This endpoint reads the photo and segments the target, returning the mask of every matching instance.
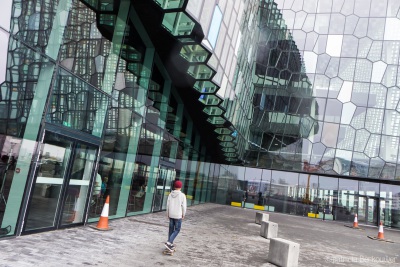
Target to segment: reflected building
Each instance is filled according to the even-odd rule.
[[[20,235],[98,222],[106,196],[110,196],[110,219],[165,210],[167,196],[175,179],[181,180],[190,205],[211,202],[330,220],[352,221],[357,212],[361,223],[376,225],[382,220],[387,227],[400,228],[399,197],[399,99],[398,75],[400,36],[397,31],[400,21],[397,16],[400,6],[396,1],[359,0],[311,1],[277,0],[155,0],[141,1],[119,0],[74,0],[60,1],[38,0],[4,0],[0,18],[0,153],[0,236]],[[245,190],[250,197],[242,203]]]

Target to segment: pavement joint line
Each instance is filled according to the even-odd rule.
[[[151,222],[140,220],[134,219],[130,219],[130,221],[132,221],[141,223],[153,225],[160,226],[167,228],[168,228],[166,225],[166,224],[157,223]]]
[[[366,230],[364,229],[359,227],[355,227],[350,225],[343,225],[346,227],[358,230]]]

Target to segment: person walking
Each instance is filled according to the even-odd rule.
[[[165,247],[170,251],[174,251],[175,247],[174,243],[173,243],[175,239],[179,233],[181,228],[182,220],[184,219],[187,207],[185,194],[181,192],[182,186],[182,182],[178,180],[174,182],[174,189],[169,195],[167,201],[167,208],[166,212],[169,219],[169,229],[168,240],[165,244]]]
[[[247,189],[243,195],[243,204],[242,208],[245,208],[247,199],[248,199],[248,191]]]

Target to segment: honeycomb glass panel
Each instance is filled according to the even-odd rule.
[[[173,9],[182,8],[183,4],[184,4],[185,0],[154,0],[161,8],[166,10],[169,9]]]
[[[222,142],[219,144],[223,147],[226,147],[231,148],[235,146],[232,142]]]
[[[101,12],[102,11],[113,11],[114,5],[114,0],[100,0],[99,2]]]
[[[211,94],[216,92],[219,88],[217,85],[210,81],[196,81],[196,82],[193,88],[202,93],[207,94]]]
[[[215,106],[219,104],[222,100],[218,97],[214,95],[201,95],[199,99],[200,102],[206,105],[213,106]]]
[[[217,125],[221,125],[225,123],[226,121],[226,119],[216,116],[218,117],[211,117],[206,120],[212,124]]]
[[[223,135],[219,136],[216,138],[222,141],[227,141],[229,142],[234,140],[234,138],[228,135]]]
[[[105,112],[102,107],[107,106],[108,100],[102,93],[83,81],[63,70],[60,70],[57,76],[54,89],[50,98],[50,103],[48,108],[48,112],[46,117],[46,121],[64,126],[91,134],[93,130],[96,118],[100,115],[100,117],[105,117],[105,114],[97,114],[100,112]]]
[[[81,2],[82,2],[97,10],[98,8],[98,2],[100,1],[96,0],[81,0]]]
[[[111,14],[100,14],[100,20],[99,20],[101,25],[114,26],[115,24],[116,16]]]
[[[231,134],[232,132],[232,131],[226,128],[218,128],[214,130],[216,133],[221,134]]]
[[[209,52],[205,50],[202,46],[198,45],[184,45],[181,50],[180,53],[181,56],[187,60],[187,61],[192,63],[193,62],[202,63],[206,61],[210,54]]]
[[[205,65],[201,64],[202,65],[191,65],[188,70],[187,73],[191,75],[193,77],[198,80],[207,80],[212,78],[212,77],[215,73],[216,72],[209,67]]]
[[[127,61],[138,61],[138,62],[142,60],[142,56],[141,53],[134,48],[128,45],[123,45],[121,51],[121,57],[122,57]]]
[[[212,116],[218,116],[222,115],[224,111],[221,108],[217,107],[207,107],[203,109],[203,113],[204,112],[209,115]]]
[[[171,12],[173,13],[168,13],[164,14],[164,17],[162,22],[162,26],[169,31],[172,35],[177,36],[183,36],[190,35],[195,25],[195,24],[192,19],[189,18],[185,13],[181,12]]]
[[[229,153],[234,152],[237,150],[234,148],[225,148],[221,149],[221,150],[228,153],[229,151]]]

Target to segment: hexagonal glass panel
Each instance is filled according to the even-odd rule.
[[[219,117],[211,117],[206,120],[212,124],[217,125],[221,125],[225,123],[226,121],[223,117],[217,116]]]
[[[236,152],[236,149],[234,148],[222,148],[224,149],[220,149],[224,152],[231,153],[232,152]]]
[[[196,81],[196,82],[193,88],[198,91],[205,94],[211,94],[216,92],[219,88],[220,87],[210,81]]]
[[[100,14],[99,21],[100,24],[103,25],[114,26],[115,24],[116,16],[112,14]]]
[[[162,26],[169,31],[172,35],[177,36],[181,36],[190,35],[195,25],[194,21],[188,17],[185,13],[181,12],[174,12],[172,13],[165,13],[164,16],[162,23]]]
[[[114,5],[114,0],[100,0],[99,2],[101,12],[102,11],[113,11]]]
[[[235,153],[226,153],[223,155],[230,158],[237,157],[237,154]]]
[[[201,95],[199,99],[200,102],[206,105],[213,106],[215,106],[221,103],[223,101],[220,98],[214,95]]]
[[[185,0],[154,0],[161,8],[166,10],[171,9],[182,8],[183,4],[184,4]]]
[[[83,2],[92,7],[96,10],[98,10],[98,0],[80,0]]]
[[[230,142],[222,142],[219,144],[223,147],[227,147],[232,148],[235,146],[234,143]]]
[[[149,87],[147,88],[151,91],[155,91],[159,92],[160,90],[160,85],[152,80],[150,78],[149,83]]]
[[[187,72],[189,74],[193,77],[198,80],[207,80],[212,78],[212,77],[215,73],[215,71],[211,69],[211,68],[204,64],[200,64],[202,65],[194,65],[190,66]]]
[[[181,56],[189,62],[195,62],[201,63],[206,62],[208,58],[210,55],[211,54],[200,45],[184,45],[181,50],[180,53]]]
[[[142,57],[141,53],[134,48],[130,46],[126,45],[123,45],[121,51],[121,57],[122,57],[127,61],[141,61]]]
[[[193,38],[191,37],[182,37],[178,36],[177,39],[178,37],[178,41],[182,42],[181,43],[187,44],[191,43],[189,44],[197,44],[197,42],[193,36]]]
[[[127,69],[134,74],[134,75],[139,76],[139,73],[140,75],[142,65],[139,63],[128,63],[127,65]]]
[[[224,112],[225,111],[218,107],[207,107],[203,109],[203,112],[211,116],[219,116],[223,114]]]
[[[219,136],[216,138],[222,141],[233,141],[234,139],[232,136],[228,135],[223,135]]]
[[[218,128],[214,130],[216,133],[221,134],[231,134],[232,132],[232,131],[226,128]]]

